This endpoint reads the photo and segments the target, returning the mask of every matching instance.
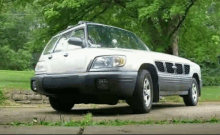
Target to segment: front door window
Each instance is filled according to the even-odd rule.
[[[84,40],[85,38],[84,29],[78,29],[76,30],[75,30],[71,32],[71,36],[69,37],[78,37]],[[68,43],[67,50],[73,50],[78,49],[83,47],[75,45],[69,44]]]
[[[71,32],[66,32],[68,33],[65,33],[62,35],[57,43],[56,47],[54,51],[55,52],[60,52],[65,51],[68,44],[68,40],[71,34]]]

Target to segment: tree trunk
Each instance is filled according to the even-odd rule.
[[[172,49],[173,55],[179,56],[177,55],[179,55],[178,52],[178,43],[179,39],[178,38],[179,34],[179,30],[177,30],[174,34],[172,38]]]
[[[170,49],[172,49],[172,53],[170,53],[176,56],[180,55],[178,53],[178,40],[179,36],[180,26],[177,26],[180,21],[182,18],[182,16],[176,15],[176,16],[172,18],[172,21],[171,19],[169,25],[169,30],[171,33],[167,34],[169,35],[172,34],[171,38],[170,36],[170,42],[169,40],[170,45]],[[175,32],[174,30],[175,29],[176,29]],[[173,31],[174,31],[174,33],[172,33]]]

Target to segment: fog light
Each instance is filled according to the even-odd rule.
[[[97,81],[98,85],[97,83],[98,89],[100,89],[107,90],[108,88],[108,80],[106,79],[98,79],[98,83]]]
[[[34,80],[32,83],[32,87],[34,91],[37,91],[36,82]]]

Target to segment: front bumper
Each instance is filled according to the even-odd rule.
[[[69,94],[81,94],[98,95],[107,94],[125,98],[133,96],[133,92],[135,88],[136,80],[137,76],[137,72],[88,72],[86,73],[73,74],[63,75],[38,75],[32,78],[31,79],[31,86],[32,90],[38,93],[45,95],[50,95]],[[99,82],[101,81],[98,79],[103,79],[107,81],[107,88],[99,87],[98,81]],[[35,81],[36,87],[35,91],[32,84],[33,80],[34,81]]]

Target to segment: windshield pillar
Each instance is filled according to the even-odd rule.
[[[85,25],[85,30],[84,28],[85,32],[85,47],[89,47],[88,40],[88,26],[86,22]]]

